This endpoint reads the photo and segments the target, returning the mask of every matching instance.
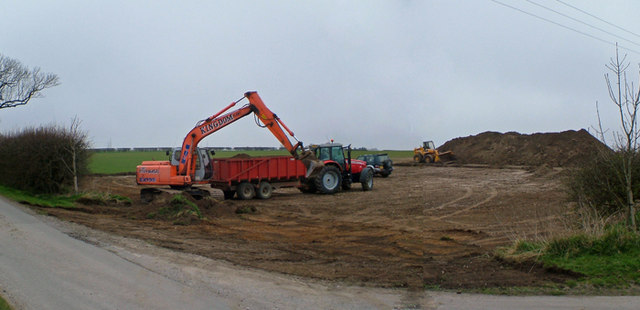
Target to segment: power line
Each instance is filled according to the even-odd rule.
[[[528,2],[544,9],[550,11],[567,18],[587,26],[598,30],[610,35],[628,42],[638,46],[640,46],[640,44],[636,43],[637,42],[632,41],[613,33],[603,29],[582,21],[560,12],[530,0],[525,0]]]
[[[607,24],[626,32],[635,36],[640,37],[640,35],[628,30],[609,22],[603,19],[585,11],[578,8],[562,1],[560,0],[555,0],[558,2],[564,5],[574,9],[582,13],[592,17]]]
[[[610,45],[616,45],[614,42],[609,41],[576,29],[559,23],[537,15],[523,10],[496,0],[489,0],[498,4],[514,10],[518,11],[522,13],[558,26],[575,32],[591,38]],[[617,45],[619,48],[632,52],[636,54],[640,55],[640,52],[620,45]]]

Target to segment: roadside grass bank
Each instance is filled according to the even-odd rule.
[[[89,171],[93,174],[108,174],[135,173],[136,168],[142,161],[157,160],[168,160],[167,152],[157,151],[146,152],[142,151],[115,151],[111,152],[99,152],[93,153],[89,159]],[[285,150],[244,151],[222,151],[216,151],[214,158],[225,158],[232,157],[239,154],[246,154],[253,157],[264,156],[285,156],[290,154]],[[381,153],[386,153],[390,156],[392,160],[407,159],[413,158],[413,150],[407,151],[402,150],[370,151],[354,150],[352,153],[352,159],[364,154]]]
[[[1,295],[0,297],[0,310],[12,310],[11,306],[8,303]]]
[[[76,207],[75,203],[94,204],[102,205],[113,204],[117,204],[130,205],[132,201],[130,198],[118,195],[102,193],[95,193],[91,192],[87,193],[82,193],[75,195],[58,195],[36,194],[31,193],[11,188],[4,186],[0,186],[0,195],[20,203],[47,208],[74,208]]]
[[[578,293],[593,294],[602,294],[608,292],[619,294],[627,291],[637,293],[640,286],[640,235],[629,230],[621,224],[606,227],[602,232],[596,234],[578,233],[564,237],[558,237],[545,241],[532,241],[520,240],[515,242],[510,246],[497,249],[495,254],[498,259],[517,265],[540,264],[545,268],[575,276],[575,280],[570,280],[562,285],[550,286],[541,290],[545,293],[552,294]],[[514,289],[508,289],[506,293],[514,294]],[[529,290],[525,288],[520,288],[523,292]]]
[[[78,195],[64,196],[40,194],[35,194],[11,188],[4,186],[0,186],[0,195],[20,203],[43,207],[51,207],[73,208],[75,200],[77,200],[79,196]]]

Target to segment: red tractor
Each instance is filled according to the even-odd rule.
[[[373,186],[373,168],[364,161],[351,158],[351,150],[350,146],[345,147],[341,144],[334,142],[320,145],[312,145],[310,149],[320,161],[324,163],[322,169],[306,180],[301,189],[304,192],[318,192],[326,194],[331,194],[339,191],[342,189],[350,189],[353,182],[360,182],[364,191],[372,190]],[[345,148],[347,151],[347,156],[345,156]]]

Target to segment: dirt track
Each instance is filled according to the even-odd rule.
[[[134,201],[133,206],[87,206],[75,211],[48,208],[49,214],[114,234],[143,239],[160,246],[253,267],[295,275],[367,285],[407,287],[437,286],[450,288],[534,285],[567,277],[545,271],[535,266],[509,266],[495,260],[490,254],[495,248],[523,236],[544,236],[548,231],[563,228],[558,216],[566,210],[566,199],[558,177],[559,169],[542,168],[532,172],[521,169],[500,169],[457,167],[415,166],[397,166],[390,178],[376,178],[373,192],[362,192],[357,185],[352,190],[333,195],[302,194],[297,189],[279,189],[270,200],[222,200],[222,192],[212,190],[213,200],[198,202],[206,220],[195,220],[177,225],[172,221],[148,218],[150,213],[158,211],[159,205],[144,205],[139,202],[134,176],[93,177],[85,181],[84,190],[109,192],[131,197]],[[237,214],[235,210],[255,208],[255,213]]]

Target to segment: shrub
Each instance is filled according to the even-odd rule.
[[[581,206],[593,206],[598,211],[600,215],[607,216],[625,210],[626,195],[625,182],[622,174],[623,160],[623,154],[620,152],[602,152],[602,153],[586,163],[582,166],[572,170],[570,176],[568,183],[568,187],[570,198]],[[640,197],[640,157],[636,153],[632,162],[633,191],[634,197]]]
[[[28,128],[21,131],[0,135],[0,184],[35,193],[53,194],[63,192],[74,183],[74,175],[72,167],[74,157],[78,175],[86,174],[89,154],[89,143],[85,133],[51,125],[37,128]]]
[[[173,220],[174,224],[183,225],[190,224],[193,217],[201,220],[205,219],[197,205],[179,193],[171,198],[169,205],[160,208],[157,212],[153,212],[146,215],[146,219],[158,219]]]

